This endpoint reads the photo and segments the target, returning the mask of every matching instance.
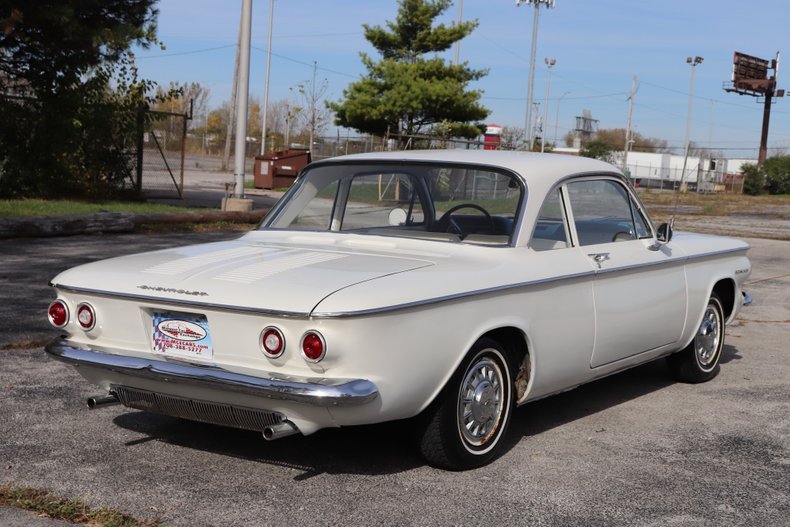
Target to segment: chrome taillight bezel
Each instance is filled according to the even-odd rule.
[[[267,326],[259,333],[259,346],[262,352],[266,357],[274,359],[281,357],[285,351],[286,347],[286,340],[281,330],[274,326]],[[281,343],[280,348],[278,352],[272,352],[266,347],[265,342],[266,335],[270,332],[276,334]]]
[[[304,360],[310,363],[317,363],[321,361],[326,356],[327,350],[327,345],[326,340],[323,335],[319,332],[315,330],[307,330],[302,336],[300,340],[300,345],[299,345],[302,356]],[[320,356],[314,359],[309,357],[305,352],[304,347],[305,341],[310,335],[314,335],[320,340],[322,348],[322,352]]]
[[[48,319],[51,325],[56,328],[61,329],[65,327],[69,323],[70,319],[70,311],[67,304],[61,299],[57,299],[49,304],[48,309]],[[64,309],[66,314],[64,324],[59,325],[54,322],[50,311],[55,304],[62,306]]]
[[[82,302],[77,305],[76,312],[76,320],[78,325],[85,331],[90,331],[94,329],[96,325],[96,312],[94,307],[90,304],[86,302]],[[91,324],[87,326],[83,324],[82,320],[80,320],[80,313],[87,309],[91,316]]]

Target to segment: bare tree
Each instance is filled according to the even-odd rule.
[[[303,108],[298,112],[296,116],[300,124],[299,134],[303,136],[307,134],[309,142],[309,148],[312,148],[316,135],[323,133],[328,125],[332,115],[324,102],[324,97],[328,89],[328,79],[323,79],[319,82],[316,81],[316,75],[317,63],[313,62],[313,76],[311,81],[306,81],[297,87],[303,103]]]

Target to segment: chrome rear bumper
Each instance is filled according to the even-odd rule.
[[[213,366],[196,365],[117,355],[74,344],[62,337],[53,340],[45,346],[45,351],[53,358],[77,367],[87,367],[101,369],[134,377],[205,387],[230,392],[241,393],[275,400],[296,402],[319,407],[342,407],[363,405],[378,397],[378,389],[372,382],[362,379],[336,379],[283,377],[279,378],[271,374],[261,377],[236,373]]]

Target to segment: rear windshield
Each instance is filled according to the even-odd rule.
[[[470,166],[398,163],[369,165],[359,164],[327,164],[309,168],[277,205],[262,228],[316,231],[331,231],[388,236],[412,237],[442,241],[503,245],[510,244],[517,215],[524,197],[523,185],[514,175],[507,172]]]

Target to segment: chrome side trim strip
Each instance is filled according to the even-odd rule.
[[[749,248],[737,248],[675,258],[662,261],[644,263],[628,266],[624,266],[607,269],[592,269],[588,272],[577,273],[548,278],[505,285],[464,292],[417,301],[363,310],[340,312],[330,312],[314,311],[310,313],[310,318],[348,318],[358,316],[376,315],[391,311],[406,309],[450,301],[470,297],[508,290],[578,278],[587,276],[625,271],[647,267],[683,264],[691,260],[730,253],[745,252]]]
[[[297,312],[283,311],[261,308],[255,308],[240,306],[233,306],[203,302],[192,300],[183,300],[145,295],[141,295],[130,293],[123,293],[62,285],[50,282],[50,286],[68,292],[80,294],[88,294],[97,296],[135,300],[153,303],[194,308],[200,308],[241,313],[289,318],[309,318],[309,313],[305,312]]]
[[[496,292],[561,281],[595,275],[595,272],[591,269],[590,271],[512,284],[458,293],[417,301],[363,310],[340,312],[325,312],[315,311],[311,313],[311,318],[345,318],[357,316],[373,315],[396,310],[400,310],[432,304],[446,302],[463,298],[482,295]]]
[[[620,272],[649,267],[673,265],[699,259],[733,253],[746,252],[750,246],[714,251],[660,261],[602,269],[591,269],[585,272],[571,274],[474,290],[410,302],[362,310],[339,312],[324,312],[314,310],[308,313],[282,311],[260,308],[224,305],[191,301],[186,301],[125,293],[119,293],[67,286],[50,283],[51,286],[70,292],[90,294],[99,296],[139,300],[148,302],[214,310],[290,318],[346,318],[358,316],[376,315],[387,312],[446,302],[463,298],[578,278],[587,276]]]
[[[628,271],[650,267],[669,266],[673,264],[684,264],[690,259],[686,256],[678,258],[674,258],[661,261],[651,262],[645,262],[637,264],[609,268],[599,269],[596,273],[597,275]]]
[[[88,367],[101,369],[133,377],[205,387],[283,401],[288,401],[323,407],[342,407],[363,405],[377,398],[379,393],[376,385],[366,379],[314,379],[290,377],[286,379],[279,379],[272,376],[260,377],[236,373],[213,366],[192,365],[117,355],[95,351],[86,346],[76,345],[59,336],[46,345],[45,350],[50,357],[77,367]]]
[[[691,255],[687,259],[691,260],[726,254],[742,252],[745,252],[751,249],[751,246],[747,245],[745,247],[726,249]]]

